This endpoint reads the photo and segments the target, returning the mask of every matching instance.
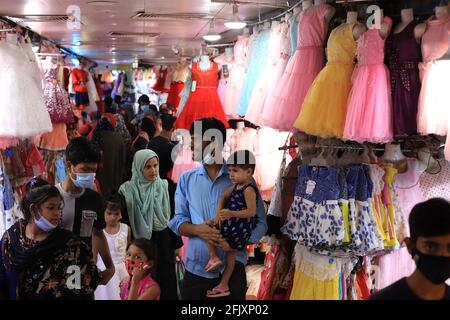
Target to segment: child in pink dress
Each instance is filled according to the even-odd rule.
[[[152,241],[144,238],[135,239],[128,247],[126,261],[126,267],[130,276],[123,281],[120,286],[120,295],[122,300],[160,300],[160,287],[153,279],[151,275],[153,270],[156,265],[156,248]]]

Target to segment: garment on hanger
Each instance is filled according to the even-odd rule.
[[[335,137],[342,138],[344,129],[348,98],[351,88],[351,79],[354,67],[354,63],[356,51],[356,43],[353,33],[353,29],[356,23],[342,25],[334,29],[331,34],[328,41],[327,51],[328,61],[326,66],[317,77],[309,90],[294,126],[300,130],[306,133],[326,138]]]
[[[75,94],[75,103],[77,107],[82,110],[89,105],[89,97],[87,83],[89,79],[88,74],[85,70],[78,68],[74,68],[71,73],[71,77],[72,89]]]
[[[111,83],[115,82],[114,81],[114,77],[111,71],[110,70],[106,70],[102,73],[101,80],[102,82]]]
[[[450,90],[448,90],[448,84],[450,81],[450,60],[438,60],[448,52],[450,45],[449,34],[450,36],[450,18],[431,20],[427,22],[427,29],[422,39],[422,52],[423,62],[419,64],[420,73],[422,84],[419,101],[417,120],[419,133],[428,134],[446,135],[448,131],[450,115],[449,100],[450,102]]]
[[[328,30],[328,26],[323,22],[329,5],[323,4],[321,5],[301,12],[299,16],[297,47],[295,54],[291,58],[287,66],[281,79],[275,89],[275,98],[278,107],[276,112],[270,118],[266,118],[265,125],[283,131],[287,131],[291,129],[295,120],[296,115],[298,115],[304,99],[311,85],[323,66],[324,62],[324,50],[323,46]]]
[[[289,60],[289,56],[291,48],[288,25],[286,24],[282,24],[281,27],[282,28],[281,33],[280,47],[279,58],[276,64],[275,70],[268,86],[264,103],[262,115],[262,124],[270,124],[270,120],[278,111],[278,102],[276,99],[276,88],[281,79],[283,75]]]
[[[174,110],[173,110],[176,115],[177,111],[181,98],[180,94],[181,94],[185,86],[185,82],[189,74],[189,72],[187,64],[183,62],[179,62],[172,67],[173,72],[171,76],[172,80],[169,93],[167,100],[167,103],[173,106]]]
[[[425,172],[420,176],[420,187],[424,200],[427,200],[431,198],[438,197],[446,199],[448,201],[450,201],[450,167],[448,162],[442,159],[438,160],[441,169],[438,174],[432,174]]]
[[[403,30],[398,33],[391,33],[387,40],[386,49],[386,54],[388,66],[390,71],[392,99],[393,105],[394,135],[401,135],[406,134],[411,135],[417,133],[417,114],[418,102],[421,85],[419,75],[418,63],[422,61],[421,47],[417,42],[414,33],[415,28],[419,23],[412,20]]]
[[[152,87],[153,90],[161,92],[165,92],[167,91],[165,85],[168,75],[168,68],[163,69],[163,65],[162,67],[161,65],[158,71],[156,82]]]
[[[385,41],[380,34],[380,29],[373,28],[366,31],[357,41],[357,53],[358,63],[353,73],[352,80],[352,87],[349,97],[345,122],[344,134],[343,135],[345,139],[357,141],[361,143],[368,141],[375,143],[386,143],[391,141],[393,137],[393,129],[392,100],[390,90],[389,71],[384,63],[385,56],[384,51]],[[383,24],[392,26],[392,21],[389,17],[384,17]]]
[[[287,23],[282,23],[278,24],[274,24],[272,27],[268,43],[268,52],[267,63],[265,67],[262,71],[256,83],[249,101],[249,105],[245,116],[246,120],[260,126],[264,125],[262,116],[268,92],[272,85],[277,84],[273,82],[279,80],[274,78],[277,69],[277,65],[281,57],[281,41],[287,27]]]
[[[245,116],[247,112],[251,98],[252,98],[253,90],[262,72],[266,66],[268,61],[269,42],[271,31],[272,30],[268,29],[260,32],[257,37],[256,43],[250,52],[249,64],[248,65],[247,72],[240,95],[238,104],[236,109],[236,113],[241,116]]]
[[[189,130],[193,122],[202,118],[214,117],[222,121],[226,128],[229,126],[219,98],[217,93],[218,77],[218,65],[211,61],[211,65],[210,69],[204,71],[199,68],[198,63],[193,63],[192,68],[192,80],[196,82],[195,91],[191,93],[180,115],[173,126],[178,129],[185,129]]]
[[[180,99],[176,113],[176,116],[179,117],[179,116],[183,110],[189,97],[191,93],[192,83],[192,76],[190,72],[187,76],[183,89],[179,95]]]
[[[59,123],[52,123],[53,129],[51,132],[43,134],[40,139],[39,148],[47,150],[56,151],[65,150],[69,142],[67,132],[67,125],[63,121]]]
[[[227,93],[229,85],[229,74],[231,71],[233,67],[233,57],[228,57],[224,54],[222,54],[217,57],[214,60],[217,64],[221,66],[218,87],[217,91],[218,91],[219,98],[223,107],[227,106],[226,105],[226,101]]]
[[[236,113],[236,109],[240,96],[241,90],[243,86],[244,81],[246,77],[246,71],[248,60],[248,54],[249,36],[238,36],[238,39],[234,47],[234,54],[233,67],[230,72],[228,88],[225,101],[225,111],[226,115],[230,116],[234,116]]]
[[[30,44],[21,42],[15,44],[2,41],[0,44],[0,71],[2,75],[0,78],[0,92],[2,99],[2,106],[0,109],[0,138],[25,138],[35,136],[52,130],[51,121],[50,117],[43,99],[42,82],[41,74],[33,51],[32,50]]]
[[[95,82],[90,72],[86,70],[85,70],[87,74],[88,78],[87,86],[89,99],[89,104],[85,109],[86,112],[90,113],[97,112],[98,110],[98,106],[96,102],[100,101],[100,99]]]
[[[45,72],[44,99],[52,122],[60,122],[69,123],[73,122],[73,112],[70,103],[69,97],[67,92],[60,85],[57,80],[57,75],[60,69],[59,65],[51,62]]]

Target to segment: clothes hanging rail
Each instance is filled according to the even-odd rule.
[[[54,53],[38,53],[35,55],[40,56],[65,56],[68,54]]]
[[[360,146],[340,145],[322,145],[318,144],[320,145],[311,145],[311,147],[319,149],[320,148],[336,149],[349,150],[365,150],[365,146]],[[286,150],[300,147],[298,146],[300,145],[296,144],[294,145],[289,145],[278,148],[278,150]],[[371,150],[376,151],[385,151],[385,148],[366,146],[369,147]],[[402,151],[407,152],[416,152],[415,150],[407,149],[402,149]]]
[[[275,20],[280,18],[284,16],[288,13],[292,11],[293,11],[293,9],[299,6],[304,1],[300,1],[298,2],[288,9],[277,15],[273,17],[272,17],[259,21],[249,24],[250,26],[254,26]]]
[[[0,29],[0,32],[14,32],[17,30],[14,28],[11,28],[7,29]]]
[[[231,47],[235,45],[235,43],[225,43],[223,44],[217,44],[207,45],[208,48],[214,48],[227,47]]]

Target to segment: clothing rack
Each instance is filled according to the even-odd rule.
[[[232,43],[215,44],[211,45],[207,45],[208,48],[215,48],[226,47],[230,47],[234,46],[235,43],[232,42]]]
[[[40,56],[66,56],[66,54],[56,53],[38,53],[35,55]]]
[[[0,29],[0,32],[13,32],[17,30],[14,28],[10,28],[8,29]]]
[[[340,145],[315,145],[312,147],[317,148],[337,149],[346,150],[365,150],[365,146],[360,146]],[[296,148],[300,145],[296,144],[294,145],[289,145],[278,148],[278,150],[286,150]],[[376,151],[385,151],[385,148],[375,147],[370,147],[371,150]],[[407,149],[402,149],[402,151],[407,152],[415,152],[415,150]]]
[[[254,26],[275,20],[280,18],[284,16],[288,13],[292,11],[293,11],[293,9],[299,6],[303,1],[303,0],[298,2],[288,9],[277,15],[273,17],[272,17],[259,21],[256,22],[248,25],[253,26]]]

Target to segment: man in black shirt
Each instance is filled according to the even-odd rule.
[[[450,203],[444,199],[434,198],[425,202],[417,204],[413,209],[409,217],[410,233],[410,238],[405,239],[409,251],[415,260],[417,267],[413,274],[400,280],[388,287],[371,296],[369,300],[450,300],[450,287],[445,283],[450,277]]]
[[[97,253],[99,253],[107,269],[99,273],[101,278],[100,284],[107,284],[114,274],[115,270],[106,238],[103,231],[106,225],[104,219],[104,201],[101,195],[91,189],[94,184],[95,174],[98,164],[101,160],[100,154],[88,140],[82,136],[71,140],[65,151],[66,163],[68,170],[68,174],[65,180],[60,184],[56,186],[59,190],[64,200],[64,206],[61,227],[73,232],[81,238],[88,246],[92,248],[94,260],[97,261]]]

